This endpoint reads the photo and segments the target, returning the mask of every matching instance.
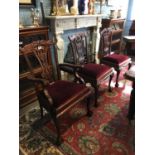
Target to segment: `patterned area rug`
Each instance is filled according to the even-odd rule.
[[[119,88],[113,88],[112,94],[107,91],[107,83],[102,83],[100,90],[100,95],[98,99],[99,106],[96,108],[92,106],[93,116],[89,117],[86,116],[85,103],[81,103],[76,106],[70,110],[67,114],[62,116],[59,120],[61,125],[61,131],[63,142],[59,147],[54,146],[53,143],[55,140],[56,134],[55,129],[51,120],[47,113],[44,118],[40,120],[40,112],[38,106],[28,112],[26,116],[20,117],[20,134],[19,138],[20,144],[20,150],[22,154],[33,155],[134,155],[135,135],[134,137],[135,130],[134,121],[130,125],[126,117],[128,112],[129,100],[131,89],[131,81],[121,80],[119,82],[120,85]],[[120,78],[123,79],[123,77]]]

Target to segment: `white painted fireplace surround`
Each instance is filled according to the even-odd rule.
[[[101,14],[98,14],[94,15],[79,15],[71,16],[73,15],[65,16],[48,16],[44,17],[48,20],[49,20],[50,24],[51,33],[54,34],[54,39],[58,40],[57,41],[58,51],[58,59],[59,63],[62,63],[64,58],[64,41],[62,37],[62,33],[63,34],[65,30],[75,30],[81,28],[93,28],[92,38],[92,45],[91,52],[93,53],[98,51],[99,41],[100,37],[99,30],[101,26],[101,20],[103,15]]]

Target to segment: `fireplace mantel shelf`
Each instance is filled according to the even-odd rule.
[[[47,16],[44,18],[51,19],[69,19],[82,18],[86,18],[97,17],[101,17],[104,15],[102,14],[95,14],[93,15],[71,15],[57,16]]]
[[[93,27],[101,27],[101,19],[103,15],[101,14],[97,14],[93,15],[80,15],[70,16],[72,15],[66,16],[46,16],[45,18],[50,21],[51,25],[51,31],[55,33],[55,34],[58,33],[63,33],[64,30],[67,30],[80,28]]]

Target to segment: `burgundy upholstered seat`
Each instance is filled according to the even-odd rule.
[[[85,63],[81,69],[80,71],[79,69],[79,73],[82,74],[86,74],[91,77],[96,78],[101,78],[110,73],[113,71],[112,68],[106,65],[101,65],[90,63],[86,64]]]
[[[52,97],[53,101],[55,107],[57,108],[61,106],[61,108],[65,107],[72,102],[78,100],[81,95],[88,91],[88,88],[83,84],[79,84],[68,81],[60,80],[58,80],[53,83],[49,84],[46,88],[48,91],[50,96]]]
[[[120,54],[110,54],[112,55],[105,56],[102,58],[102,62],[104,60],[105,61],[109,61],[107,62],[111,61],[110,62],[115,64],[120,65],[125,62],[125,61],[129,59],[130,58],[126,55]]]

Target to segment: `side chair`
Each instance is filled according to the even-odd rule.
[[[114,68],[117,73],[116,78],[116,80],[115,87],[119,87],[119,84],[118,83],[120,71],[126,66],[128,66],[128,69],[130,69],[131,65],[132,62],[130,57],[126,55],[118,53],[113,53],[115,52],[111,51],[112,36],[112,34],[113,36],[112,31],[110,28],[105,28],[101,31],[100,36],[100,42],[98,54],[98,57],[100,61],[100,64],[105,64],[109,66]]]
[[[68,37],[70,42],[71,50],[73,59],[72,63],[70,60],[67,62],[66,63],[74,64],[75,66],[79,67],[77,71],[79,76],[80,75],[83,79],[84,81],[89,83],[94,87],[95,93],[95,107],[97,107],[98,106],[97,101],[98,95],[98,91],[100,84],[104,81],[109,78],[109,82],[108,89],[110,92],[112,91],[111,86],[110,86],[113,75],[114,75],[113,68],[103,64],[96,64],[90,61],[90,53],[88,53],[87,46],[87,35],[84,33],[79,33]],[[62,70],[71,74],[75,73],[74,72],[74,68],[62,66],[60,66]],[[93,56],[94,58],[94,55]],[[76,82],[76,79],[75,80]]]
[[[87,101],[86,107],[87,109],[87,116],[91,116],[92,115],[92,111],[90,109],[90,97],[92,96],[93,92],[93,88],[86,86],[85,83],[77,83],[70,81],[61,80],[58,75],[58,80],[54,80],[53,75],[52,69],[52,65],[48,63],[48,59],[51,59],[50,51],[54,57],[59,73],[60,74],[59,66],[58,65],[56,45],[50,40],[42,40],[40,41],[35,41],[31,43],[26,45],[22,48],[20,48],[20,50],[23,54],[29,68],[29,75],[28,79],[31,80],[34,85],[39,103],[41,112],[41,117],[43,117],[43,108],[49,113],[55,125],[57,133],[56,144],[56,145],[60,145],[62,141],[60,130],[60,126],[58,118],[65,113],[71,108],[80,102],[85,101]],[[33,67],[33,62],[30,56],[34,56],[38,62],[38,67]]]

